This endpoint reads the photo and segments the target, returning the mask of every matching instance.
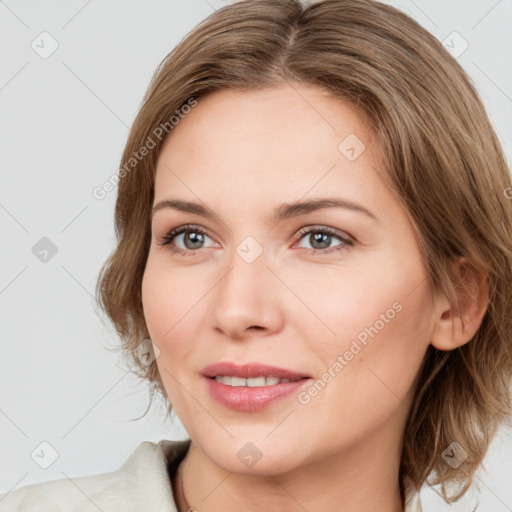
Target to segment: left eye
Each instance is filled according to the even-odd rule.
[[[306,247],[306,249],[316,252],[332,252],[325,249],[339,250],[347,246],[353,245],[353,241],[347,237],[344,237],[338,234],[334,230],[324,227],[322,228],[310,228],[300,232],[300,240],[305,239],[310,243],[310,247]],[[331,245],[333,239],[337,239],[341,242],[332,247]]]

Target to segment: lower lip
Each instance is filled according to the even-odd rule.
[[[209,392],[213,398],[223,405],[233,410],[250,412],[261,410],[269,406],[273,403],[291,394],[299,388],[305,385],[310,379],[304,379],[287,383],[281,383],[274,385],[262,387],[235,387],[223,384],[212,378],[206,378]]]

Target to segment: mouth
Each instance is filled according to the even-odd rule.
[[[263,376],[250,378],[246,378],[233,376],[216,376],[212,378],[221,383],[233,387],[262,387],[273,386],[282,383],[286,383],[295,382],[303,379],[298,379],[280,378],[272,376]]]
[[[276,378],[282,380],[287,380],[293,381],[311,377],[310,375],[292,370],[275,366],[268,365],[260,363],[250,363],[242,365],[238,365],[230,362],[219,362],[205,367],[201,373],[206,377],[212,378],[223,377],[228,377],[232,379],[243,379],[248,380],[266,378]],[[237,384],[241,386],[246,384]]]
[[[226,362],[222,362],[206,367],[201,374],[206,377],[207,387],[211,397],[224,406],[232,410],[250,412],[261,410],[268,407],[276,401],[291,395],[312,378],[308,375],[292,370],[256,363],[242,365]]]

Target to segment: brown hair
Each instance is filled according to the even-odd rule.
[[[439,351],[430,344],[417,379],[415,395],[405,428],[399,478],[403,495],[403,479],[410,479],[418,490],[426,480],[429,485],[441,484],[443,498],[450,503],[465,493],[500,424],[508,420],[512,410],[509,384],[512,373],[512,213],[506,190],[511,191],[509,171],[500,144],[473,84],[461,66],[430,33],[401,11],[373,0],[326,0],[303,5],[297,0],[245,0],[224,6],[202,22],[167,55],[156,71],[130,132],[122,158],[115,217],[117,245],[101,270],[96,289],[98,300],[122,339],[122,350],[135,366],[133,370],[151,383],[151,395],[156,391],[166,396],[155,361],[147,367],[133,354],[138,344],[149,336],[144,319],[141,296],[141,284],[151,238],[150,213],[152,207],[157,159],[165,137],[156,137],[156,130],[189,103],[219,89],[257,90],[287,83],[299,83],[317,86],[358,109],[377,133],[393,188],[405,206],[419,237],[431,289],[443,291],[456,305],[454,261],[463,256],[487,278],[489,297],[488,308],[478,331],[471,341],[452,351]],[[467,453],[467,459],[456,469],[445,462],[441,453],[455,440]],[[152,149],[139,161],[129,160],[152,140]],[[461,485],[456,497],[447,496],[445,484]]]

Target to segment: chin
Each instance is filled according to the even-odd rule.
[[[300,452],[300,458],[296,458],[299,454],[295,444],[290,438],[287,444],[285,440],[265,438],[267,431],[262,435],[239,435],[226,439],[222,442],[217,442],[209,438],[205,440],[194,441],[215,465],[226,471],[240,474],[257,476],[268,476],[268,472],[274,475],[288,472],[300,466],[304,456],[304,452]]]

